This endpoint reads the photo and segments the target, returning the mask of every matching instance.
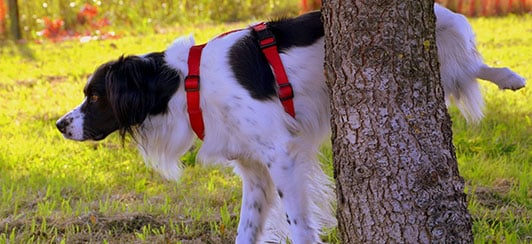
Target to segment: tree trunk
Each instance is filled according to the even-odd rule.
[[[435,38],[435,19],[432,1],[424,0],[405,1],[401,0],[369,0],[347,1],[332,0],[325,2],[322,10],[325,29],[325,70],[331,94],[332,130],[335,177],[337,181],[339,234],[343,243],[407,243],[472,242],[471,220],[463,191],[464,183],[458,172],[456,156],[452,142],[451,122],[445,105],[440,78]]]
[[[11,27],[11,35],[13,39],[18,40],[22,39],[22,35],[20,26],[19,15],[19,10],[17,0],[8,0],[9,15],[10,19]]]

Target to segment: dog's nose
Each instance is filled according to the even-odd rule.
[[[66,119],[60,119],[56,122],[56,126],[58,130],[62,133],[65,133],[66,132],[66,128],[68,125],[68,123]]]

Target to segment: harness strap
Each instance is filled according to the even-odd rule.
[[[257,34],[259,40],[259,44],[262,51],[272,68],[279,88],[278,95],[286,113],[287,113],[293,117],[295,117],[295,112],[293,102],[294,93],[285,71],[284,66],[280,58],[275,38],[273,34],[267,27],[265,23],[261,22],[253,26],[252,27]]]
[[[293,102],[294,93],[281,60],[279,54],[274,35],[268,29],[265,23],[260,23],[252,26],[259,39],[259,44],[262,51],[273,70],[274,75],[278,86],[278,95],[286,113],[295,118],[295,112]],[[188,74],[185,79],[185,87],[187,103],[187,109],[191,126],[199,139],[203,140],[204,136],[204,125],[200,103],[200,66],[202,51],[206,44],[190,47],[188,61]],[[220,37],[226,35],[233,32],[233,31],[217,36]]]
[[[188,74],[185,79],[185,87],[187,102],[187,111],[189,115],[190,124],[193,130],[200,139],[203,140],[204,134],[204,125],[200,103],[200,92],[199,94],[200,86],[200,64],[202,51],[206,44],[191,47],[189,51],[188,64]]]

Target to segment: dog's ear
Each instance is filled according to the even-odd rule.
[[[146,58],[135,56],[121,56],[115,63],[111,64],[105,78],[107,94],[110,103],[114,113],[119,123],[120,133],[122,136],[127,132],[131,133],[133,126],[140,124],[145,120],[156,102],[155,94],[152,91],[157,82],[157,64]]]
[[[179,73],[175,70],[166,65],[163,52],[156,52],[141,56],[122,56],[116,61],[108,64],[105,78],[106,94],[119,125],[119,130],[122,137],[127,133],[134,135],[133,130],[136,125],[140,125],[148,116],[166,113],[168,109],[168,102],[174,94],[179,86]]]

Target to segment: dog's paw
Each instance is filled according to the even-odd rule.
[[[526,82],[524,78],[519,75],[508,68],[504,67],[505,68],[493,68],[488,66],[480,67],[478,74],[478,78],[490,81],[496,84],[501,89],[506,89],[517,90],[525,86]]]
[[[516,90],[523,88],[526,84],[526,80],[522,77],[514,72],[507,68],[503,68],[505,72],[500,72],[507,75],[502,76],[503,78],[497,81],[498,87],[501,89],[510,89],[515,91]]]

